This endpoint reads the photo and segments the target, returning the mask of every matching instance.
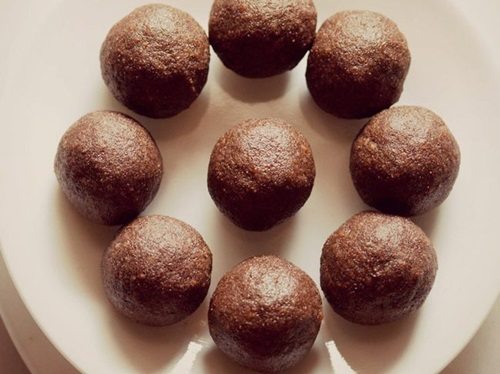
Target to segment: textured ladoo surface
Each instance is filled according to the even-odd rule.
[[[211,11],[209,23],[209,36],[210,42],[215,51],[226,67],[243,76],[254,78],[262,78],[282,73],[295,67],[312,45],[315,35],[317,14],[312,0],[215,0]]]
[[[83,215],[94,222],[111,225],[122,224],[128,222],[144,210],[154,197],[159,187],[163,173],[161,154],[149,132],[132,118],[117,112],[99,111],[85,115],[69,128],[60,141],[55,159],[55,172],[63,193],[77,210]]]
[[[295,214],[303,206],[310,194],[314,183],[315,167],[311,148],[304,136],[297,129],[280,119],[252,119],[232,128],[219,139],[212,152],[208,170],[208,189],[217,207],[237,225],[248,230],[266,230]]]
[[[130,109],[140,114],[155,118],[160,118],[173,116],[188,108],[199,95],[207,80],[210,56],[208,38],[199,24],[187,13],[167,5],[153,4],[139,7],[114,25],[109,32],[101,48],[100,59],[103,79],[115,98]]]
[[[204,300],[210,284],[212,264],[212,256],[208,247],[199,233],[189,225],[176,219],[164,216],[145,216],[135,220],[121,230],[104,254],[102,262],[102,272],[104,288],[108,298],[115,308],[124,315],[140,323],[151,325],[169,325],[180,321],[193,313]]]
[[[425,213],[443,202],[451,191],[459,171],[460,155],[458,144],[442,119],[430,110],[421,107],[409,106],[400,106],[388,109],[373,117],[360,132],[354,142],[351,150],[350,169],[354,185],[361,197],[367,204],[387,213],[409,216]]]
[[[382,214],[375,212],[362,212],[354,216],[345,223],[327,239],[322,251],[320,271],[321,287],[328,301],[336,312],[352,322],[371,325],[389,322],[403,318],[420,307],[425,300],[433,285],[437,268],[436,254],[430,241],[423,231],[407,218]]]
[[[370,116],[389,107],[398,100],[402,92],[404,81],[409,69],[411,58],[405,37],[393,21],[378,13],[367,11],[344,11],[335,14],[324,22],[319,30],[308,58],[306,77],[309,90],[316,103],[325,111],[343,118],[361,118]]]
[[[240,364],[255,370],[266,372],[282,371],[295,365],[308,353],[316,338],[322,319],[322,308],[319,290],[310,277],[300,269],[287,261],[275,256],[259,256],[245,260],[223,276],[211,299],[208,318],[210,333],[218,347],[227,355]]]

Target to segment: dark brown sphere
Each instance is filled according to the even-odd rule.
[[[161,154],[149,132],[135,120],[121,113],[108,111],[97,111],[83,116],[67,130],[60,141],[55,159],[55,173],[63,193],[78,212],[92,221],[103,224],[114,225],[126,223],[143,211],[157,193],[163,173]]]
[[[244,229],[257,231],[266,230],[295,214],[304,204],[310,195],[315,177],[315,167],[311,148],[305,137],[297,129],[280,119],[251,119],[232,128],[219,139],[212,152],[208,169],[208,190],[218,208],[237,225]]]
[[[433,285],[437,268],[436,254],[430,240],[420,228],[407,218],[374,212],[362,212],[352,217],[328,238],[322,250],[320,273],[321,286],[326,298],[336,312],[346,319],[359,324],[373,325],[394,321],[405,317],[420,307],[425,300]]]
[[[315,35],[317,14],[312,0],[258,0],[215,0],[212,7],[209,23],[209,39],[213,48],[226,67],[245,77],[256,78],[268,77],[282,73],[295,67],[312,45]]]
[[[208,315],[209,331],[219,349],[240,365],[262,372],[275,372],[284,370],[297,364],[310,350],[317,336],[322,320],[322,304],[318,288],[309,276],[299,268],[287,261],[275,256],[260,256],[250,258],[240,263],[222,277],[211,299]]]
[[[362,199],[369,205],[387,213],[409,216],[425,213],[443,202],[451,191],[459,171],[460,159],[459,147],[453,136],[441,118],[428,109],[414,106],[400,106],[388,109],[373,117],[360,132],[352,145],[350,161],[350,171],[355,186]]]
[[[205,298],[210,285],[212,265],[212,254],[200,234],[188,224],[173,218],[157,215],[140,217],[123,228],[105,252],[102,261],[102,276],[106,296],[115,308],[122,314],[142,324],[158,326],[174,324],[186,318],[198,308]]]
[[[202,28],[189,14],[167,5],[153,4],[139,7],[114,25],[109,32],[102,46],[100,56],[102,76],[106,84],[117,100],[136,113],[155,118],[171,117],[188,108],[199,95],[207,80],[210,56],[208,39]]]
[[[411,58],[406,39],[393,21],[382,15],[371,11],[342,11],[327,19],[318,31],[314,44],[309,55],[306,76],[308,88],[315,102],[325,111],[342,118],[361,118],[373,115],[397,102],[402,92],[404,81],[408,72]]]

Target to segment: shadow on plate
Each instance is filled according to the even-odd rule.
[[[232,97],[237,100],[247,103],[261,103],[271,101],[279,98],[285,94],[290,80],[290,73],[286,72],[282,74],[267,78],[245,78],[224,67],[222,63],[216,64],[216,78],[220,86]]]
[[[170,326],[160,327],[148,326],[137,323],[121,315],[108,302],[109,325],[117,346],[123,351],[123,356],[140,373],[154,373],[170,369],[174,366],[188,346],[191,341],[197,341],[206,334],[207,326],[208,297],[195,312],[184,320]]]
[[[439,221],[440,210],[439,206],[426,213],[418,216],[412,217],[411,220],[421,228],[432,241],[433,232]]]
[[[356,372],[376,374],[387,372],[391,367],[405,351],[405,349],[410,341],[418,319],[419,312],[414,313],[402,320],[386,324],[374,326],[365,326],[349,322],[334,312],[328,303],[324,298],[323,302],[325,315],[324,318],[325,340],[334,340],[338,350],[347,362]]]
[[[304,91],[300,99],[300,107],[303,114],[307,120],[311,128],[323,137],[334,144],[346,144],[351,145],[362,126],[368,122],[369,118],[359,119],[342,119],[334,116],[320,109],[314,101],[308,91]]]
[[[315,103],[306,90],[300,98],[299,105],[308,127],[320,137],[313,145],[313,151],[316,167],[316,178],[311,197],[315,202],[315,206],[327,207],[327,214],[333,219],[337,218],[335,224],[340,224],[337,217],[345,217],[344,220],[348,219],[353,213],[368,209],[357,193],[352,182],[349,167],[351,145],[356,135],[367,120],[342,120],[321,110]],[[321,198],[322,202],[316,201]]]
[[[190,107],[173,117],[160,119],[155,119],[140,115],[130,110],[116,100],[106,86],[102,83],[100,95],[101,95],[102,110],[112,110],[124,113],[136,119],[150,131],[153,137],[159,144],[179,138],[195,130],[201,122],[201,119],[207,110],[209,105],[209,95],[208,86],[206,86],[197,99],[192,103]]]
[[[77,276],[81,282],[95,298],[100,299],[104,298],[101,280],[101,260],[103,252],[111,242],[118,230],[118,226],[107,226],[94,223],[91,222],[77,212],[63,194],[58,185],[54,185],[54,209],[55,207],[54,221],[57,226],[58,240],[62,244],[56,248],[61,248],[64,252],[62,257],[70,259],[70,268],[66,270]]]
[[[212,373],[227,373],[250,374],[257,372],[242,367],[227,356],[214,345],[213,344],[203,356],[203,361],[202,366],[206,368],[210,368]],[[313,347],[306,357],[295,366],[287,370],[283,371],[283,373],[290,374],[300,374],[311,373],[317,365],[320,357],[320,354],[317,347]]]
[[[207,221],[211,225],[209,231],[215,234],[211,237],[209,245],[212,249],[214,253],[221,253],[225,256],[214,256],[214,267],[212,279],[216,281],[226,272],[230,270],[233,266],[247,258],[259,255],[276,255],[286,258],[286,252],[289,248],[288,244],[293,240],[294,230],[300,219],[300,211],[294,216],[286,220],[280,224],[266,231],[248,231],[240,228],[234,224],[214,206],[207,213]]]
[[[160,188],[158,192],[158,196],[167,191],[166,184],[171,182],[171,176],[175,174],[176,168],[185,167],[189,162],[188,160],[200,149],[199,145],[200,137],[194,136],[190,136],[199,126],[209,106],[210,96],[206,86],[201,94],[188,109],[171,118],[159,119],[154,119],[139,115],[128,109],[116,100],[104,84],[102,84],[100,93],[102,97],[101,101],[104,106],[100,109],[114,110],[124,113],[136,119],[147,128],[156,142],[162,155],[164,174]],[[190,149],[194,152],[181,152],[186,149]]]

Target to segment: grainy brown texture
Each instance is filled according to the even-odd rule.
[[[178,322],[193,313],[204,300],[210,284],[212,265],[212,256],[208,247],[199,233],[186,223],[170,217],[156,215],[138,218],[121,230],[104,254],[102,262],[102,273],[104,288],[108,299],[120,313],[140,323],[151,325],[168,325]]]
[[[315,167],[311,148],[304,136],[297,129],[280,119],[252,119],[233,127],[218,140],[212,152],[208,169],[208,190],[218,208],[237,225],[248,230],[266,230],[295,214],[303,205],[310,195],[314,183]]]
[[[361,197],[367,204],[387,213],[406,215],[422,214],[442,203],[450,193],[458,174],[460,162],[460,151],[455,139],[441,118],[428,109],[412,106],[400,106],[388,109],[373,117],[360,132],[352,145],[350,163],[350,170],[354,184]]]
[[[394,22],[380,14],[368,11],[344,11],[335,14],[324,22],[317,34],[315,41],[308,58],[306,77],[309,90],[313,98],[322,109],[339,117],[346,118],[361,118],[370,116],[389,107],[399,99],[409,67],[411,58],[405,37]]]
[[[371,325],[389,322],[403,318],[420,307],[425,300],[433,285],[437,268],[437,261],[435,252],[431,242],[422,230],[407,218],[382,214],[375,212],[362,212],[354,216],[345,223],[327,239],[322,251],[320,273],[321,287],[328,301],[336,312],[352,322]]]
[[[106,84],[118,101],[137,113],[155,118],[170,117],[189,107],[199,95],[207,80],[210,56],[208,38],[199,24],[187,13],[166,5],[153,4],[143,6],[136,9],[112,27],[103,43],[100,56],[102,76]]]
[[[99,111],[85,115],[68,129],[60,141],[55,159],[54,169],[62,191],[74,207],[83,215],[94,222],[111,225],[126,223],[143,211],[157,193],[163,173],[161,154],[149,132],[135,120],[121,113],[108,111]]]
[[[312,45],[315,34],[317,13],[312,0],[215,0],[212,7],[209,23],[209,39],[214,50],[225,65],[230,69],[243,76],[253,78],[266,77],[282,73],[295,67]]]
[[[210,334],[219,348],[227,355],[240,364],[255,370],[266,372],[277,372],[294,366],[308,353],[315,340],[323,318],[321,299],[318,288],[309,276],[299,268],[287,261],[275,256],[257,256],[243,261],[222,277],[210,301],[208,318]]]

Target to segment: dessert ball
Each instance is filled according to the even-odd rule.
[[[315,284],[307,274],[293,264],[276,256],[260,256],[250,258],[240,263],[222,277],[211,299],[208,314],[209,331],[219,349],[240,365],[262,372],[275,372],[284,370],[295,365],[308,353],[316,338],[322,319],[322,306],[319,292]]]
[[[184,319],[195,311],[205,298],[210,284],[212,264],[212,254],[200,234],[188,224],[173,218],[157,215],[139,217],[121,230],[104,254],[102,262],[102,275],[105,292],[110,302],[120,313],[142,324],[159,326],[172,324]]]
[[[103,79],[115,98],[127,107],[137,113],[154,118],[171,117],[188,108],[199,95],[207,80],[210,56],[208,39],[202,28],[189,14],[167,5],[153,4],[139,7],[113,26],[109,32],[101,48],[100,59]]]
[[[419,308],[426,298],[432,287],[437,269],[437,261],[434,249],[429,239],[419,227],[406,218],[375,212],[362,212],[352,217],[328,238],[322,250],[320,273],[321,286],[326,298],[336,312],[346,319],[356,323],[370,325],[380,324],[401,319]]]
[[[244,229],[259,231],[268,229],[296,213],[308,199],[313,186],[315,175],[315,167],[311,148],[306,139],[297,129],[280,119],[251,119],[232,128],[219,139],[212,152],[208,169],[208,190],[218,208],[237,225]]]
[[[60,141],[55,159],[55,173],[63,193],[74,207],[84,216],[93,221],[101,224],[114,225],[126,223],[139,214],[151,202],[158,190],[163,172],[161,154],[149,132],[135,120],[121,113],[109,111],[97,111],[83,116],[67,130]]]
[[[226,67],[245,77],[256,78],[268,77],[282,73],[295,67],[312,45],[315,34],[317,13],[312,0],[289,0],[285,1],[275,0],[215,0],[212,7],[209,23],[209,36],[210,42],[215,51]]]
[[[352,145],[350,161],[350,171],[355,186],[362,199],[369,205],[387,213],[409,216],[424,213],[442,203],[450,193],[458,174],[460,162],[460,151],[455,139],[441,118],[428,109],[414,106],[400,106],[388,109],[373,117],[360,132]]]
[[[342,118],[361,118],[373,115],[397,102],[403,90],[403,84],[409,69],[411,57],[405,38],[393,21],[382,15],[371,11],[342,11],[327,19],[319,30],[308,58],[306,77],[309,90],[317,105],[325,111]]]

